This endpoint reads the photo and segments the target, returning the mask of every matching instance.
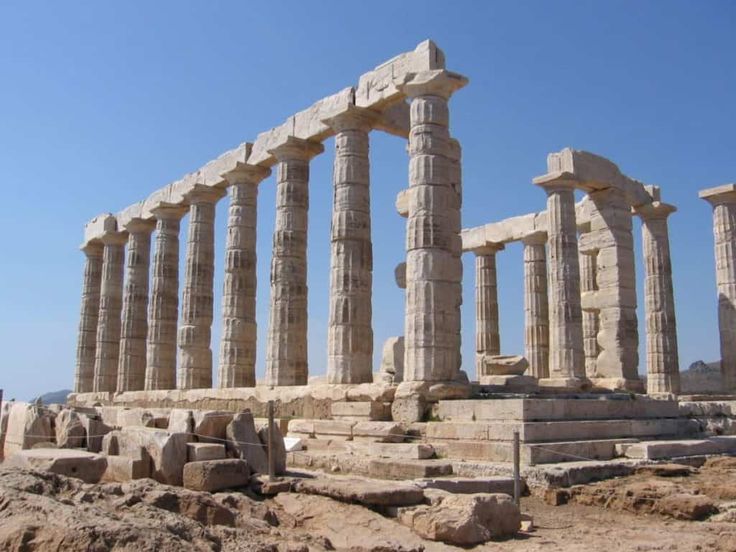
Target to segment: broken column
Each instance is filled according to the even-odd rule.
[[[124,293],[123,294],[120,351],[117,379],[117,392],[143,390],[145,386],[147,319],[151,233],[155,227],[155,222],[134,217],[124,227],[128,233],[127,252],[127,262]]]
[[[336,131],[335,140],[336,151],[333,175],[334,193],[331,232],[331,265],[327,357],[327,378],[329,383],[340,384],[372,382],[373,337],[372,322],[372,260],[369,152],[369,132],[376,119],[375,112],[355,107],[351,107],[346,111],[324,122]]]
[[[224,190],[197,184],[184,196],[190,205],[184,282],[182,296],[182,308],[181,325],[178,331],[179,363],[177,386],[180,389],[208,388],[212,386],[212,374],[211,327],[213,319],[214,283],[214,226],[216,202],[224,196]]]
[[[484,365],[486,356],[500,355],[499,311],[498,304],[496,258],[496,253],[505,247],[501,244],[490,244],[484,247],[474,250],[475,258],[475,274],[476,350],[476,372],[477,376],[485,375]]]
[[[124,232],[106,232],[100,239],[104,245],[100,295],[100,304],[98,318],[94,375],[94,392],[112,392],[116,391],[118,362],[119,356],[121,324],[122,292],[124,269],[124,254],[127,237]]]
[[[548,312],[546,247],[547,235],[543,231],[526,236],[523,240],[524,250],[524,301],[525,323],[525,356],[530,366],[530,375],[538,379],[549,378],[549,317]]]
[[[561,176],[555,175],[551,178],[544,178],[535,179],[535,183],[543,187],[547,193],[548,233],[548,299],[549,321],[549,378],[541,380],[540,384],[554,387],[579,388],[583,385],[585,373],[582,332],[582,320],[578,250],[574,192],[576,183]]]
[[[179,287],[179,242],[180,220],[187,210],[183,205],[161,204],[151,210],[156,219],[155,252],[153,256],[150,301],[148,315],[147,350],[146,363],[146,377],[145,386],[146,390],[172,389],[176,388],[176,361]]]
[[[91,242],[86,244],[81,248],[86,256],[83,281],[81,309],[78,336],[74,392],[79,393],[93,392],[97,328],[98,322],[103,255],[103,244],[99,242]]]
[[[667,217],[677,209],[673,206],[656,201],[636,209],[636,213],[642,218],[642,242],[645,276],[645,307],[647,363],[647,393],[652,394],[678,394],[680,389],[678,347]]]
[[[721,358],[721,370],[724,392],[736,392],[736,184],[729,184],[701,191],[698,196],[713,205],[713,225],[715,249],[716,278],[718,293],[718,312]]]
[[[222,307],[223,326],[220,346],[218,387],[252,387],[256,385],[255,370],[257,333],[256,312],[257,261],[256,252],[258,184],[271,173],[269,169],[243,164],[236,170],[225,175],[229,188],[230,202],[228,215]]]
[[[307,334],[307,232],[309,197],[309,160],[324,150],[321,144],[289,136],[283,143],[269,151],[277,159],[276,215],[271,266],[271,304],[267,342],[265,383],[272,386],[291,385],[306,385],[308,377]]]
[[[410,158],[407,233],[407,283],[405,325],[405,381],[451,381],[456,377],[460,368],[460,346],[457,334],[458,307],[461,302],[462,263],[458,254],[461,248],[459,231],[456,227],[459,217],[459,190],[453,187],[452,176],[453,153],[450,142],[448,101],[452,93],[467,83],[465,77],[443,70],[435,70],[414,74],[400,89],[410,98],[410,125],[409,148]]]

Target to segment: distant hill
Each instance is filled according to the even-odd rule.
[[[722,383],[720,369],[720,361],[707,363],[701,360],[693,362],[687,370],[680,373],[681,385],[681,393],[719,393],[722,389]]]
[[[39,398],[44,405],[55,404],[65,404],[67,397],[73,390],[67,389],[62,390],[51,392],[46,393],[37,398],[33,398],[30,402],[35,402]]]

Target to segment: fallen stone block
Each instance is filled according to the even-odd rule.
[[[630,444],[621,446],[623,454],[629,458],[653,460],[685,456],[717,454],[722,451],[716,442],[709,440],[682,440],[678,441],[648,441]]]
[[[213,460],[190,462],[184,465],[183,474],[183,486],[191,490],[213,492],[226,489],[246,486],[250,478],[250,469],[247,462],[241,459],[224,459],[220,460]]]
[[[434,449],[431,445],[423,443],[370,443],[368,453],[372,456],[376,456],[386,458],[413,459],[419,459],[417,460],[432,458],[434,455]]]
[[[453,470],[450,462],[439,460],[400,460],[379,458],[377,459],[371,459],[368,466],[368,476],[383,479],[396,479],[400,480],[438,477],[451,475]]]
[[[245,411],[236,414],[226,428],[226,433],[227,439],[226,448],[231,455],[247,461],[252,471],[259,473],[268,473],[268,464],[266,451],[261,442],[255,427],[253,417],[250,411]]]
[[[10,408],[7,420],[7,427],[3,449],[5,458],[9,458],[12,454],[21,450],[28,449],[39,443],[50,442],[55,442],[55,433],[53,429],[53,424],[55,415],[42,407],[26,403],[16,402]]]
[[[233,420],[234,414],[231,412],[216,410],[195,410],[193,413],[193,432],[201,442],[222,442],[226,437],[226,429],[229,423]]]
[[[113,429],[102,421],[98,414],[90,414],[80,413],[79,418],[84,428],[86,436],[86,444],[88,452],[101,453],[103,438]]]
[[[187,454],[188,462],[193,462],[211,460],[217,460],[226,458],[225,444],[209,443],[187,443]]]
[[[274,449],[270,452],[269,445],[268,422],[256,425],[260,441],[266,449],[267,457],[272,451],[275,470],[275,474],[279,475],[286,472],[286,450],[283,436],[277,424],[274,421],[273,428],[274,433],[273,436]]]
[[[175,408],[170,411],[169,420],[167,430],[171,432],[182,433],[193,433],[194,422],[192,410]]]
[[[107,463],[106,469],[101,481],[110,482],[123,482],[138,479],[148,478],[151,477],[151,458],[146,454],[138,458],[132,458],[125,456],[110,456],[106,457]]]
[[[135,458],[140,458],[142,449],[150,456],[152,463],[152,477],[160,482],[172,485],[182,485],[182,471],[187,458],[187,443],[193,439],[189,434],[181,433],[171,433],[160,429],[141,427],[128,427],[117,432],[118,449],[120,455]]]
[[[400,424],[393,422],[373,422],[367,421],[365,422],[357,422],[352,428],[352,434],[353,440],[360,441],[395,443],[402,442],[405,438],[405,431]]]
[[[482,365],[483,371],[479,376],[494,376],[521,375],[525,372],[529,365],[527,359],[520,355],[484,355]]]
[[[305,479],[295,482],[292,489],[297,493],[314,494],[329,497],[343,502],[363,504],[367,506],[403,506],[421,504],[424,499],[424,493],[418,486],[402,483],[386,483],[367,479],[351,478],[318,478],[316,479]]]
[[[270,480],[267,475],[259,474],[254,474],[250,480],[250,488],[259,494],[266,496],[274,496],[280,493],[291,491],[292,483],[293,480],[289,478]]]
[[[64,409],[56,416],[55,423],[56,444],[58,448],[81,448],[85,447],[86,439],[86,431],[78,413],[72,410]]]
[[[422,395],[414,395],[412,396],[396,397],[391,405],[391,409],[392,419],[396,422],[406,423],[421,422],[425,421],[430,411],[430,406],[426,400]]]
[[[0,460],[2,460],[4,455],[4,448],[5,438],[7,431],[7,427],[10,410],[14,402],[3,402],[0,411]]]
[[[22,450],[14,453],[4,461],[4,466],[31,469],[38,469],[66,476],[80,479],[87,483],[96,483],[100,481],[107,467],[107,461],[104,456],[85,451],[68,449],[34,449],[32,450]]]

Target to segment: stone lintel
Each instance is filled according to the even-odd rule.
[[[433,96],[437,96],[447,99],[456,91],[468,84],[468,78],[456,73],[442,69],[425,71],[417,73],[407,73],[403,83],[399,85],[399,90],[410,98],[427,95]]]
[[[698,194],[700,198],[708,202],[713,206],[726,203],[736,203],[736,183],[730,183],[724,185],[702,190]]]
[[[577,189],[581,189],[585,191],[593,191],[589,189],[586,189],[584,183],[575,177],[574,173],[563,171],[555,171],[533,178],[533,184],[534,184],[543,188],[547,191],[551,191],[565,189],[569,189],[573,190]]]
[[[224,175],[238,168],[238,166],[245,164],[252,150],[252,144],[247,142],[241,144],[237,147],[222,154],[215,159],[205,164],[202,168],[197,171],[200,176],[200,180],[204,185],[214,187],[226,187],[229,183]]]

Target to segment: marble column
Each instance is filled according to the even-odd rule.
[[[92,392],[94,387],[94,378],[96,343],[99,309],[104,244],[97,242],[90,242],[81,247],[86,257],[83,280],[81,308],[77,347],[74,392],[79,393]]]
[[[270,151],[277,161],[276,213],[271,266],[271,303],[267,341],[265,384],[272,386],[306,385],[308,381],[307,319],[307,237],[309,194],[309,160],[324,150],[321,144],[289,136],[284,143]]]
[[[673,206],[656,201],[636,209],[642,220],[642,242],[645,276],[645,302],[647,369],[647,393],[652,394],[678,394],[680,390],[679,362],[674,297],[667,217],[677,209]]]
[[[713,206],[713,225],[715,249],[716,278],[718,294],[718,312],[723,390],[728,393],[736,393],[736,183],[722,186],[701,191],[699,195]]]
[[[399,88],[410,99],[410,119],[409,152],[410,158],[408,198],[405,333],[405,364],[404,381],[452,381],[458,378],[461,360],[458,333],[459,323],[457,319],[462,298],[462,263],[458,251],[462,248],[458,228],[461,192],[453,168],[459,153],[454,150],[450,137],[448,101],[453,92],[466,84],[467,80],[459,75],[441,70],[418,73]]]
[[[155,252],[153,256],[150,301],[148,311],[148,330],[147,337],[145,390],[159,390],[174,389],[176,385],[176,366],[179,289],[179,242],[180,220],[187,210],[184,206],[165,204],[151,210],[156,219]]]
[[[212,388],[212,369],[211,328],[213,320],[214,285],[214,227],[216,202],[226,194],[224,190],[198,184],[184,196],[189,205],[189,214],[184,283],[182,293],[182,307],[181,324],[178,330],[179,362],[177,388],[182,389]]]
[[[101,239],[104,245],[96,344],[94,376],[94,392],[112,392],[116,391],[118,361],[119,357],[121,328],[122,289],[123,284],[125,247],[127,237],[124,232],[108,232]]]
[[[587,306],[583,300],[582,319],[582,325],[585,363],[585,373],[588,378],[597,378],[597,359],[599,351],[597,337],[599,329],[598,318],[598,309]],[[597,290],[596,273],[597,258],[598,250],[580,252],[579,259],[580,264],[581,292],[583,298],[594,297]]]
[[[226,175],[230,200],[228,215],[222,307],[223,326],[220,345],[218,387],[253,387],[256,383],[255,369],[257,336],[256,307],[257,267],[256,247],[258,184],[271,173],[269,169],[243,164],[239,169]]]
[[[155,221],[133,219],[125,225],[124,229],[128,232],[126,276],[123,297],[119,363],[117,371],[117,392],[143,390],[145,386],[147,319],[151,234],[155,226]]]
[[[499,309],[498,303],[496,259],[496,253],[505,247],[501,244],[490,244],[484,247],[473,251],[475,255],[475,279],[476,345],[476,376],[486,375],[484,360],[486,356],[500,355]]]
[[[538,379],[549,378],[549,322],[547,284],[546,233],[540,232],[523,238],[524,280],[525,343],[525,355],[530,367],[530,375]]]
[[[324,122],[336,131],[335,140],[336,151],[333,174],[333,203],[331,233],[331,258],[327,360],[327,379],[330,384],[355,384],[372,382],[373,342],[372,315],[372,253],[370,200],[369,131],[377,116],[373,111],[352,107],[339,115]]]
[[[580,282],[574,190],[574,183],[561,179],[556,179],[539,184],[544,187],[547,194],[548,232],[548,299],[549,321],[549,378],[541,380],[540,384],[554,387],[579,388],[584,384],[585,369],[583,348]]]

